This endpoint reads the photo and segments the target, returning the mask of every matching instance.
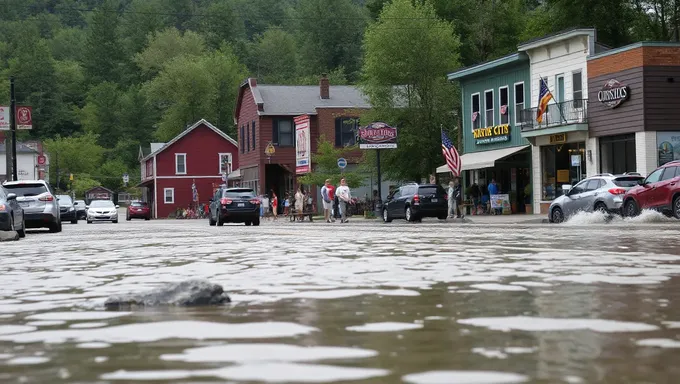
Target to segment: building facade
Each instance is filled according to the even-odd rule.
[[[225,183],[224,179],[233,172],[239,157],[237,142],[206,120],[202,119],[191,126],[167,143],[155,143],[148,149],[140,149],[141,184],[137,185],[143,189],[143,200],[151,205],[154,218],[167,218],[179,208],[180,209],[208,203],[216,188]],[[194,201],[194,191],[192,186],[196,187],[198,202]]]
[[[447,76],[449,81],[459,81],[462,93],[462,112],[461,116],[462,140],[461,159],[464,183],[467,188],[475,182],[484,192],[488,183],[495,179],[501,194],[507,194],[513,213],[526,213],[526,204],[525,187],[530,183],[531,167],[531,156],[530,143],[521,135],[521,114],[529,104],[530,69],[528,55],[520,52],[452,73]],[[438,173],[449,173],[448,166],[438,168]]]
[[[31,180],[46,179],[49,162],[48,156],[42,154],[42,145],[34,141],[29,143],[17,143],[17,176],[19,180]],[[8,179],[6,168],[7,168],[6,159],[7,155],[6,148],[6,144],[0,143],[0,183]],[[44,162],[40,165],[40,157],[42,156]],[[8,144],[11,141],[7,140]]]
[[[588,60],[589,118],[589,135],[598,143],[591,154],[599,164],[598,172],[611,173],[637,172],[646,176],[660,165],[673,160],[680,160],[680,43],[641,42],[593,55]]]

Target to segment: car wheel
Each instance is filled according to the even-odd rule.
[[[605,204],[601,202],[599,202],[595,204],[594,209],[597,212],[603,213],[607,213],[607,208]]]
[[[674,200],[673,201],[673,214],[676,219],[680,219],[680,196],[676,196]]]
[[[20,230],[16,230],[16,231],[20,238],[25,238],[26,236],[26,230],[25,221],[26,220],[22,219],[22,225]]]
[[[255,226],[259,226],[260,224],[260,218],[258,217],[254,220],[253,221],[253,225]]]
[[[551,221],[558,224],[563,222],[564,220],[564,216],[563,211],[558,207],[554,207],[551,213]]]
[[[92,221],[88,220],[87,219],[87,224],[92,224]]]
[[[439,221],[440,220],[446,220],[447,218],[447,216],[445,215],[441,215],[437,217]]]
[[[144,220],[146,221],[150,221],[150,217],[145,217]]]
[[[62,226],[60,221],[59,223],[55,223],[50,226],[49,231],[52,233],[58,233],[62,231]]]
[[[252,222],[248,221],[246,221],[245,224],[247,226],[251,226],[252,224]]]
[[[405,219],[410,222],[413,221],[414,221],[414,219],[411,208],[410,207],[406,207],[405,214]]]
[[[224,222],[218,212],[216,225],[219,226],[223,226],[224,224]]]
[[[118,220],[112,220],[112,223],[117,224],[118,222]]]
[[[625,205],[625,215],[628,217],[635,217],[639,215],[639,209],[635,201],[631,199],[631,200],[627,201]]]
[[[387,208],[386,210],[386,207],[383,211],[383,220],[385,223],[389,223],[392,222],[391,216],[390,218]]]
[[[130,221],[133,219],[129,216],[126,216],[126,221]]]
[[[215,226],[216,224],[217,223],[213,220],[212,215],[209,215],[209,226]]]

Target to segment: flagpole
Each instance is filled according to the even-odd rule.
[[[548,93],[550,94],[552,99],[554,100],[556,105],[558,103],[549,87],[548,82],[546,77],[546,88],[548,89]],[[561,120],[562,121],[567,122],[566,117],[565,119],[562,111],[561,106],[558,105],[558,110],[560,114]],[[539,73],[539,80],[540,78],[539,87],[539,96],[540,94],[540,82],[544,81],[543,80],[543,78]],[[540,107],[540,99],[539,101],[539,109]]]

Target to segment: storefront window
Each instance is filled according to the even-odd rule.
[[[603,173],[622,174],[626,172],[636,172],[636,159],[635,136],[634,134],[606,137],[600,138],[600,150],[601,170]]]
[[[541,147],[542,179],[542,200],[547,201],[553,200],[563,194],[562,185],[574,185],[584,178],[586,173],[585,152],[585,143],[581,142],[579,143],[574,143],[546,146]]]

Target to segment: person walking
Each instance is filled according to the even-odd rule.
[[[347,212],[348,206],[351,201],[351,192],[348,186],[347,187],[346,179],[343,177],[340,182],[341,186],[337,188],[336,194],[339,199],[339,207],[341,218],[341,223],[347,223]]]
[[[493,205],[493,196],[498,194],[499,193],[499,189],[494,178],[493,177],[487,188],[488,190],[491,204]],[[494,215],[495,214],[502,214],[501,210],[497,208],[493,208]]]
[[[299,186],[299,187],[295,195],[295,209],[299,220],[303,222],[303,213],[304,209],[305,197],[303,186]]]
[[[462,190],[462,186],[460,183],[460,178],[456,177],[454,180],[454,186],[453,195],[455,211],[456,218],[463,218],[462,207],[461,209],[462,203],[462,197],[463,195]]]
[[[327,179],[324,186],[323,186],[321,191],[323,202],[324,214],[324,218],[327,223],[331,223],[331,217],[333,205],[334,195],[334,188],[329,179]]]
[[[277,220],[278,210],[278,197],[274,191],[273,189],[269,191],[271,192],[271,202],[273,218],[275,220]]]
[[[480,206],[481,191],[477,183],[475,181],[470,187],[470,194],[472,198],[473,203],[472,212],[473,215],[478,214],[479,204]]]
[[[455,204],[454,195],[454,189],[455,185],[453,181],[454,180],[451,180],[448,187],[447,192],[448,211],[447,218],[452,218],[453,216],[454,208]]]

